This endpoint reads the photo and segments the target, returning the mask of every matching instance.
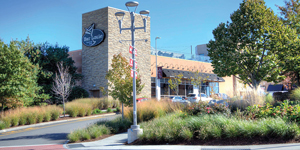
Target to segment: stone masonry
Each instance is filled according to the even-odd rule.
[[[82,36],[84,33],[86,28],[87,28],[93,23],[95,24],[95,28],[103,30],[105,33],[105,37],[104,41],[100,44],[94,47],[88,47],[82,44],[82,75],[83,73],[82,87],[88,91],[93,90],[99,90],[100,85],[108,89],[107,82],[108,82],[105,78],[106,72],[111,68],[111,64],[113,55],[121,53],[125,57],[129,60],[131,58],[131,54],[129,52],[129,46],[131,43],[131,30],[123,30],[121,35],[120,32],[118,22],[115,16],[115,13],[121,11],[125,12],[122,27],[125,28],[129,28],[131,24],[129,12],[122,10],[110,7],[106,7],[101,9],[82,14]],[[136,41],[135,46],[137,50],[137,56],[136,58],[138,66],[139,71],[138,76],[141,77],[142,83],[145,85],[140,95],[137,95],[137,98],[145,96],[147,97],[151,97],[151,80],[150,63],[151,59],[150,54],[150,17],[148,17],[147,22],[147,32],[141,29],[135,30],[135,40],[143,39],[147,39],[147,42],[143,41]],[[135,27],[143,27],[143,22],[141,16],[138,14],[136,14],[135,19]],[[129,40],[125,41],[120,42],[120,40]]]

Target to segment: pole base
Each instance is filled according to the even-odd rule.
[[[143,129],[141,129],[140,130],[139,125],[132,125],[130,129],[128,129],[128,143],[131,143],[138,139],[138,135],[143,134]]]

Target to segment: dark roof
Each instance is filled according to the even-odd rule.
[[[181,74],[179,73],[183,74],[183,78],[191,78],[193,75],[193,73],[189,71],[174,70],[168,69],[163,69],[163,77],[174,77],[176,75]],[[200,73],[199,72],[200,76],[204,77],[204,78],[208,76],[208,81],[214,81],[221,82],[225,82],[225,81],[222,77],[218,77],[216,74]]]
[[[282,84],[279,84],[275,85],[269,85],[267,90],[268,92],[271,91],[286,91],[286,90]]]

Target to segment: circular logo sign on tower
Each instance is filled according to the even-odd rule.
[[[103,31],[99,29],[94,29],[95,24],[92,24],[90,27],[86,28],[84,29],[86,29],[84,34],[82,38],[82,41],[85,46],[91,47],[99,45],[104,40],[105,36],[105,35],[104,31]]]

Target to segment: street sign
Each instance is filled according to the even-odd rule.
[[[132,50],[133,48],[130,44],[129,49],[129,53],[132,54]],[[135,56],[137,56],[137,49],[135,49]]]
[[[133,70],[131,68],[131,76],[133,79]],[[137,72],[135,72],[136,75],[135,76],[137,79]]]
[[[133,67],[133,59],[130,59],[130,66]],[[135,61],[135,68],[137,68],[137,61]]]

